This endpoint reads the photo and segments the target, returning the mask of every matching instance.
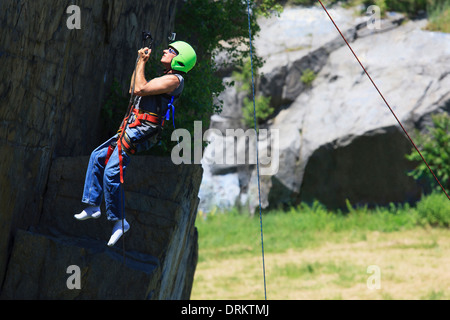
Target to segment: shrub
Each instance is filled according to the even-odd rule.
[[[416,17],[421,14],[426,13],[428,14],[429,22],[427,29],[433,31],[440,31],[450,33],[450,4],[448,0],[344,0],[344,6],[349,7],[362,4],[366,7],[373,5],[380,7],[381,16],[385,16],[386,11],[392,11],[404,13],[409,17],[412,18]],[[365,14],[365,10],[362,10],[361,14]],[[332,0],[331,3],[335,3],[337,1]],[[300,0],[297,2],[308,2]]]
[[[419,218],[419,223],[426,225],[445,227],[450,227],[450,202],[444,194],[435,192],[427,196],[422,198],[421,201],[417,203],[417,210]]]
[[[267,120],[269,116],[274,112],[274,108],[270,106],[270,97],[267,97],[260,95],[255,98],[255,107],[256,111],[254,114],[254,109],[253,100],[248,98],[244,98],[243,114],[244,124],[249,128],[254,128],[254,115],[256,112],[256,120],[258,124]]]
[[[189,1],[180,1],[180,5],[177,9],[176,26],[177,38],[191,43],[196,50],[198,58],[195,68],[186,75],[186,86],[183,93],[176,105],[175,127],[187,129],[193,135],[195,121],[202,121],[204,130],[209,127],[210,115],[221,112],[222,104],[219,100],[216,104],[215,98],[225,89],[221,78],[217,73],[217,66],[214,56],[217,52],[224,51],[229,54],[228,64],[242,66],[244,61],[250,54],[249,45],[249,32],[247,10],[247,2],[239,0],[217,1],[191,0]],[[129,97],[128,93],[129,85],[122,88],[113,82],[108,99],[102,111],[106,123],[102,125],[109,133],[120,125],[120,121],[116,121],[123,118]],[[274,0],[250,0],[252,14],[250,18],[252,37],[255,37],[260,30],[257,20],[259,16],[267,16],[275,12],[280,12],[283,8]],[[161,144],[148,152],[152,154],[169,155],[176,142],[171,140],[171,135],[174,129],[171,124],[167,124],[162,133]],[[163,48],[161,44],[153,48],[154,52],[146,66],[146,75],[149,79],[162,74],[161,65],[159,61]],[[255,67],[262,65],[263,61],[257,54],[253,53],[253,59]]]
[[[431,31],[440,31],[450,33],[450,2],[442,2],[444,3],[439,3],[429,8],[428,12],[429,16],[429,23],[427,29]]]
[[[417,143],[429,165],[447,191],[450,187],[450,116],[443,112],[442,114],[432,115],[433,127],[428,127],[428,133],[416,133]],[[418,180],[427,181],[433,181],[433,177],[427,166],[422,160],[420,156],[415,149],[412,149],[411,153],[405,157],[409,160],[418,163],[417,167],[407,174]],[[434,190],[440,190],[440,186],[436,183],[434,183]]]
[[[300,79],[307,87],[311,86],[313,81],[314,81],[316,77],[316,73],[312,70],[308,68],[306,69],[305,69],[300,78]]]
[[[249,128],[254,128],[254,116],[256,112],[257,125],[264,122],[274,113],[274,108],[270,106],[271,98],[255,93],[255,109],[253,103],[253,95],[252,80],[251,63],[250,59],[247,59],[242,67],[238,66],[232,74],[233,83],[238,82],[239,83],[238,90],[241,91],[246,92],[247,96],[244,98],[242,107],[244,125]],[[255,82],[258,75],[258,71],[257,67],[254,67],[254,74]]]

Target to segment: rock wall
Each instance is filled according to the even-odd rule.
[[[174,165],[169,158],[146,156],[135,156],[127,168],[125,187],[125,212],[131,228],[113,248],[106,247],[113,225],[104,215],[98,219],[79,221],[73,218],[73,214],[81,211],[85,207],[80,201],[83,189],[84,175],[88,162],[88,156],[59,158],[53,161],[47,190],[44,198],[43,213],[37,225],[27,230],[18,229],[7,271],[1,298],[8,299],[189,299],[197,260],[197,232],[194,225],[198,206],[198,190],[202,176],[202,168],[198,165]],[[68,278],[67,267],[75,265],[81,268],[81,289],[70,290],[66,284]]]
[[[158,43],[166,43],[168,34],[173,31],[177,0],[124,1],[120,0],[99,1],[95,0],[81,0],[76,3],[81,9],[81,29],[68,29],[66,22],[73,12],[67,13],[67,6],[74,4],[69,0],[50,3],[46,0],[26,1],[6,0],[0,2],[0,72],[3,76],[0,82],[0,152],[2,156],[0,186],[0,282],[3,282],[16,230],[28,230],[33,226],[39,225],[50,168],[55,157],[87,155],[99,142],[99,113],[114,78],[125,86],[132,73],[142,30],[150,30]],[[19,240],[31,235],[22,233]]]

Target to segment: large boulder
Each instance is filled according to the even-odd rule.
[[[292,174],[273,176],[283,185],[299,195],[296,200],[310,201],[314,198],[331,207],[343,207],[347,198],[352,203],[383,205],[393,202],[415,201],[420,197],[421,191],[413,179],[405,176],[411,165],[403,157],[411,151],[412,146],[394,117],[347,48],[343,47],[331,53],[326,64],[318,74],[313,89],[298,96],[288,109],[282,110],[273,122],[273,127],[280,129],[280,136],[289,141],[301,141],[298,151],[299,161],[282,164],[298,171],[293,179]],[[450,35],[422,30],[427,21],[412,21],[393,29],[356,38],[352,45],[354,51],[361,56],[364,64],[407,131],[412,134],[414,130],[423,128],[431,113],[448,111],[450,96],[449,60],[448,56]],[[297,139],[290,133],[294,130],[299,130]],[[279,153],[292,152],[291,147]]]
[[[302,201],[311,202],[318,199],[330,208],[346,208],[346,199],[354,204],[385,205],[391,202],[417,201],[421,194],[421,187],[406,174],[412,165],[403,157],[410,152],[412,146],[383,100],[377,92],[325,13],[319,8],[286,8],[281,17],[261,22],[261,39],[256,42],[256,50],[267,59],[256,91],[272,98],[271,102],[275,110],[274,116],[264,126],[270,130],[278,130],[280,140],[275,147],[279,152],[279,168],[276,173],[263,179],[261,185],[262,207],[285,205],[294,205]],[[381,22],[379,28],[369,28],[365,17],[355,19],[350,11],[338,7],[330,12],[375,82],[408,132],[413,135],[415,129],[422,130],[430,123],[430,114],[438,112],[448,112],[450,103],[449,34],[424,30],[428,20],[405,21],[400,14],[390,13]],[[310,85],[301,81],[302,72],[309,69],[315,73],[315,79]],[[218,175],[235,174],[240,170],[235,165],[220,169]],[[201,195],[205,185],[214,185],[216,175],[206,176],[202,184]],[[252,209],[258,205],[258,193],[246,195],[245,199],[253,199]],[[247,176],[255,176],[255,166],[248,167]],[[226,97],[232,91],[225,91],[221,100],[228,101]],[[242,194],[234,198],[237,205],[242,198]],[[301,33],[302,41],[291,35]],[[245,186],[249,193],[255,189]],[[226,128],[226,124],[222,122],[220,128]]]

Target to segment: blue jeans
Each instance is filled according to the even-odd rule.
[[[120,181],[120,171],[118,149],[116,146],[106,166],[105,163],[109,147],[112,143],[118,139],[118,135],[115,135],[94,150],[91,154],[86,174],[82,202],[89,205],[96,206],[100,206],[104,195],[107,219],[111,221],[116,221],[124,218],[124,191]],[[151,126],[149,130],[142,130],[142,127],[126,128],[126,132],[130,138],[132,142],[135,142],[138,152],[149,149],[155,142],[153,138],[157,132],[156,127]],[[130,161],[130,156],[122,149],[122,156],[123,174],[125,177],[125,170]]]

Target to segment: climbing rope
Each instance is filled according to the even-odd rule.
[[[409,140],[433,176],[449,200],[450,200],[450,197],[441,183],[416,145],[413,140],[408,133],[385,98],[377,86],[356,54],[335,22],[324,5],[321,0],[318,0],[326,13],[335,27],[354,56],[373,85],[392,114]]]
[[[258,140],[256,138],[256,154],[257,174],[258,186],[259,206],[260,228],[261,239],[262,257],[263,270],[264,286],[264,292],[265,300],[267,300],[266,286],[265,265],[264,252],[263,229],[262,218],[261,199],[260,182],[259,163]],[[256,136],[257,138],[257,132],[256,107],[255,104],[255,87],[254,80],[253,63],[252,44],[251,21],[250,5],[249,0],[247,0],[247,9],[248,17],[249,35],[251,68],[252,78],[252,86],[253,108],[254,123]]]
[[[136,97],[134,93],[135,89],[136,80],[137,74],[136,76],[137,67],[140,57],[138,56],[135,63],[134,71],[133,84],[131,90],[131,94],[129,102],[126,113],[121,123],[119,130],[119,135],[117,139],[117,146],[119,159],[120,179],[120,199],[122,216],[121,220],[122,236],[122,251],[123,265],[125,265],[125,228],[124,224],[125,220],[125,212],[124,185],[123,168],[122,147],[121,143],[124,135],[128,120],[136,103]],[[149,45],[150,50],[153,43],[153,39],[150,33],[146,31],[142,31],[142,35],[141,38],[142,44],[141,48],[144,48],[146,41],[150,40]],[[149,51],[145,51],[146,55]]]

